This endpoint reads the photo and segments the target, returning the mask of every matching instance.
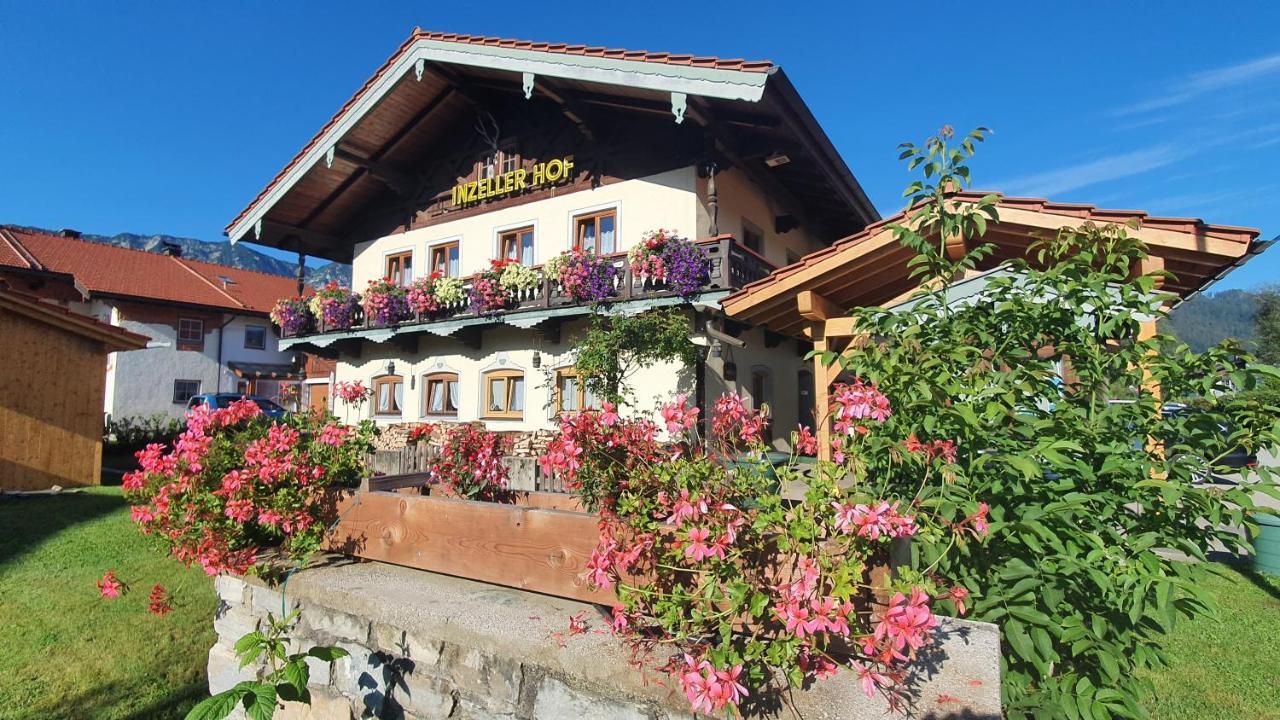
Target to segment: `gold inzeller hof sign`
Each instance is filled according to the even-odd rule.
[[[518,169],[489,178],[458,184],[452,189],[452,201],[454,205],[468,205],[568,181],[573,177],[573,155],[534,164],[530,170]]]

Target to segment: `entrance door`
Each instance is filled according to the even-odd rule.
[[[327,414],[329,410],[329,383],[306,385],[309,389],[309,396],[308,407],[313,413]]]

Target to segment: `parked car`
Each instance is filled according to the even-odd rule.
[[[256,396],[247,396],[234,393],[203,393],[192,397],[188,403],[188,409],[194,408],[199,405],[204,405],[214,409],[226,408],[232,403],[243,398],[255,402],[266,416],[273,418],[282,417],[288,413],[286,409],[268,398]]]

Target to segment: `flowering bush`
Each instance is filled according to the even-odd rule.
[[[331,279],[323,288],[316,292],[309,302],[313,314],[327,330],[350,329],[356,321],[356,312],[360,305],[360,297]]]
[[[587,565],[586,577],[593,587],[616,590],[612,626],[643,659],[675,676],[695,712],[710,714],[736,710],[747,699],[776,696],[832,675],[841,667],[857,674],[868,696],[882,694],[895,704],[902,699],[908,665],[931,640],[936,627],[935,602],[961,604],[968,591],[950,589],[937,577],[901,568],[892,580],[872,569],[886,567],[892,542],[917,535],[963,543],[980,534],[977,522],[951,524],[917,502],[884,499],[876,479],[865,472],[866,442],[884,430],[874,413],[866,415],[867,432],[840,436],[845,464],[821,463],[806,477],[792,462],[775,471],[785,481],[807,483],[808,491],[799,503],[782,498],[761,440],[767,419],[734,395],[717,400],[709,443],[670,445],[657,441],[658,425],[646,419],[621,419],[612,407],[563,416],[559,433],[540,460],[543,469],[574,487],[586,506],[600,510],[600,539]],[[701,413],[682,396],[659,411],[667,432],[692,440]],[[886,408],[883,397],[871,389],[857,400],[857,410]]]
[[[466,298],[466,293],[461,279],[453,276],[445,276],[437,279],[434,285],[433,291],[437,300],[443,306],[453,306],[464,302]]]
[[[552,258],[545,266],[546,273],[560,284],[564,292],[576,301],[583,302],[600,302],[614,295],[617,269],[609,260],[594,253],[575,248]]]
[[[514,260],[506,259],[496,259],[489,261],[491,267],[473,277],[471,291],[471,304],[474,311],[478,313],[496,312],[506,309],[513,298],[513,293],[501,284],[501,278],[504,271],[509,265],[518,264]]]
[[[407,320],[411,315],[406,288],[392,282],[387,278],[370,280],[363,296],[363,308],[366,319],[371,326],[387,326]]]
[[[254,403],[244,399],[219,410],[200,405],[188,413],[187,428],[169,449],[154,443],[138,453],[141,470],[126,475],[123,482],[124,495],[132,504],[132,517],[146,533],[162,537],[176,557],[189,564],[198,562],[209,575],[221,572],[244,573],[253,568],[266,548],[280,545],[289,556],[299,558],[318,548],[333,511],[325,491],[331,485],[355,485],[363,474],[362,458],[369,450],[372,427],[368,422],[354,428],[336,424],[333,420],[300,413],[272,423]]]
[[[410,310],[420,316],[425,317],[437,312],[441,309],[442,305],[435,293],[436,282],[444,276],[438,271],[434,271],[429,276],[416,279],[406,288],[406,297]]]
[[[306,300],[300,297],[282,298],[277,301],[270,312],[270,318],[281,330],[282,334],[289,336],[296,335],[308,329],[312,321],[312,316]]]
[[[523,265],[514,261],[509,261],[503,268],[499,280],[502,287],[512,293],[530,290],[538,286],[543,280],[542,273],[537,269]]]
[[[632,274],[642,279],[665,284],[672,290],[684,296],[689,296],[699,291],[709,281],[709,260],[704,249],[684,238],[676,236],[674,231],[659,229],[645,234],[641,242],[627,253]]]
[[[479,426],[471,424],[456,424],[446,429],[438,458],[434,458],[429,469],[431,483],[442,487],[454,494],[467,499],[487,501],[502,501],[508,498],[508,470],[501,460],[509,445],[502,437]]]

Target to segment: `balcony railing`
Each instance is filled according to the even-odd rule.
[[[326,328],[319,322],[317,328],[284,337],[295,337],[380,327],[403,327],[459,319],[499,316],[539,309],[551,309],[584,304],[570,296],[555,278],[544,277],[538,285],[515,293],[510,305],[503,310],[477,313],[471,303],[472,277],[464,281],[464,299],[425,315],[421,315],[387,326],[371,325],[359,310],[350,328]],[[729,235],[697,241],[708,257],[708,279],[698,293],[737,289],[767,275],[776,268],[763,257],[742,245]],[[619,302],[677,296],[667,285],[633,275],[625,252],[605,256],[616,268],[613,295],[604,302]]]

